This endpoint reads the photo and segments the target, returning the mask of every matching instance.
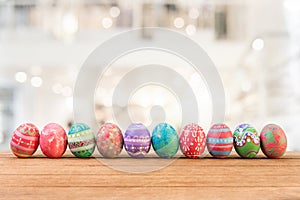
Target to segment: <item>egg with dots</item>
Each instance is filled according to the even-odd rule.
[[[259,151],[260,147],[260,139],[257,131],[251,125],[247,124],[240,124],[235,130],[233,134],[234,147],[239,156],[243,158],[252,158],[256,156]]]
[[[117,156],[121,153],[123,146],[124,140],[123,142],[123,137],[122,132],[118,126],[114,124],[110,123],[106,123],[101,126],[98,132],[96,139],[97,147],[99,152],[103,157],[112,158]]]
[[[193,158],[199,158],[204,152],[206,144],[206,137],[202,127],[197,124],[193,123],[192,123],[185,126],[184,127],[180,136],[179,144],[182,152],[186,157]]]
[[[54,123],[48,123],[42,130],[40,136],[40,148],[44,155],[50,158],[56,158],[60,157],[65,153],[67,146],[67,136],[65,131],[63,127],[58,124]]]
[[[34,125],[30,123],[24,123],[26,124],[21,124],[13,133],[10,145],[12,153],[18,157],[29,157],[33,155],[37,149],[39,145],[39,140],[40,136],[38,128]]]
[[[233,138],[232,133],[230,129],[227,125],[223,124],[214,124],[210,129],[208,132],[207,137],[207,148],[209,152],[213,157],[218,158],[223,158],[227,157],[231,153],[233,146]]]
[[[287,140],[286,135],[284,131],[280,126],[273,124],[267,124],[262,130],[260,134],[261,146],[262,152],[269,158],[279,158],[283,156],[285,154],[287,146]]]
[[[170,125],[166,123],[159,123],[153,130],[151,139],[153,148],[158,156],[162,157],[163,158],[170,158],[174,156],[177,152],[179,147],[179,138],[175,129]]]
[[[69,148],[73,155],[80,158],[85,158],[90,157],[93,153],[95,149],[96,144],[95,137],[92,130],[91,131],[90,127],[83,123],[77,123],[72,125],[68,133],[68,144]]]
[[[127,129],[125,132],[124,137],[124,143],[125,149],[127,152],[131,157],[140,158],[145,156],[149,151],[151,146],[151,142],[150,133],[148,129],[141,123],[132,123]]]

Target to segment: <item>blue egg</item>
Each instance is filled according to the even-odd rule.
[[[175,129],[170,125],[166,123],[159,123],[154,129],[152,133],[152,139],[151,137],[152,145],[157,155],[163,158],[170,158],[174,156],[177,152],[179,147],[179,138],[177,133]]]

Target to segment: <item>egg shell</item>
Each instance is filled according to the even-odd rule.
[[[134,123],[129,126],[125,132],[124,137],[124,143],[125,149],[130,156],[133,157],[138,158],[143,157],[149,152],[151,144],[150,132],[149,131],[142,123]]]
[[[260,134],[261,146],[262,151],[267,157],[272,158],[279,158],[283,156],[285,154],[287,146],[287,140],[286,135],[284,131],[280,126],[273,124],[267,124],[262,130]]]
[[[175,129],[170,125],[166,123],[160,123],[153,130],[151,139],[153,148],[158,156],[162,157],[163,158],[170,158],[174,156],[177,152],[179,147],[179,138],[177,133]]]
[[[97,134],[96,141],[97,143],[97,147],[100,154],[105,157],[112,158],[117,156],[121,153],[123,146],[124,140],[123,142],[123,137],[122,132],[118,126],[114,124],[110,123],[106,123],[101,126]]]
[[[24,123],[26,124],[21,124],[13,133],[12,138],[10,144],[11,152],[18,157],[29,157],[33,155],[37,149],[39,145],[39,140],[40,136],[38,128],[34,125],[30,123]]]
[[[240,124],[235,130],[233,134],[234,147],[239,156],[243,158],[252,158],[256,156],[259,151],[260,147],[260,138],[257,131],[251,125],[247,124]]]
[[[223,158],[227,157],[231,153],[233,146],[233,136],[231,131],[229,127],[225,124],[214,124],[210,129],[208,132],[207,137],[207,148],[210,154],[214,157],[219,158]]]
[[[185,126],[184,127],[180,136],[180,140],[179,142],[181,151],[186,157],[193,158],[199,158],[203,153],[205,149],[206,143],[206,137],[202,127],[201,127],[197,124],[193,123]]]
[[[65,131],[63,127],[58,124],[54,123],[48,123],[42,130],[40,136],[40,148],[44,155],[50,158],[56,158],[60,157],[65,153],[67,146],[67,136]]]
[[[77,123],[72,125],[68,133],[68,144],[69,148],[73,155],[80,158],[85,158],[90,157],[93,153],[95,149],[96,144],[95,137],[92,130],[91,131],[90,127],[83,123]]]

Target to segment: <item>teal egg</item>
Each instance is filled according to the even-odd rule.
[[[163,158],[170,158],[174,156],[177,152],[179,147],[179,138],[177,133],[175,129],[170,125],[166,123],[159,123],[154,129],[152,133],[152,139],[151,137],[152,145],[157,155]]]
[[[69,148],[73,155],[77,157],[83,158],[90,157],[93,153],[95,149],[96,144],[95,137],[91,129],[86,124],[82,123],[77,123],[71,126],[69,133],[68,131],[68,144]]]

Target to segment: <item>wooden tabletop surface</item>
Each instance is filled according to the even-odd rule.
[[[23,159],[17,158],[10,153],[0,153],[0,164],[1,168],[0,175],[0,199],[7,199],[110,199],[150,199],[192,199],[300,199],[300,153],[288,152],[282,159],[268,159],[261,155],[253,159],[240,159],[235,154],[226,159],[214,159],[208,156],[201,159],[190,159],[181,157],[177,159],[167,159],[151,158],[136,159],[123,157],[115,159],[92,158],[84,159],[75,158],[68,154],[59,159],[44,158],[39,152],[34,157]]]

